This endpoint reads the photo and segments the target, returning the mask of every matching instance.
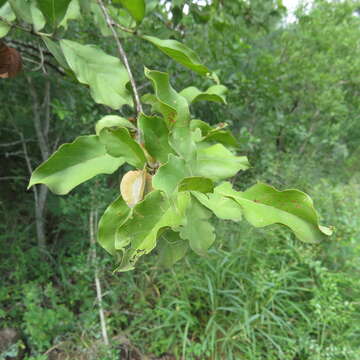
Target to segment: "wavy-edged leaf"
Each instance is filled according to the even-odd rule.
[[[131,136],[129,132],[126,128],[120,128],[114,129],[108,128],[104,128],[100,134],[100,140],[105,147],[108,154],[114,157],[122,157],[126,162],[135,167],[139,169],[143,168],[146,162],[146,158],[144,152],[140,146]]]
[[[45,17],[48,23],[53,27],[57,27],[60,23],[64,17],[70,4],[71,0],[36,0],[38,6],[41,11]]]
[[[172,87],[169,81],[169,77],[168,73],[152,70],[145,68],[144,72],[146,77],[152,81],[155,92],[155,98],[159,103],[159,107],[160,111],[163,115],[167,122],[170,126],[175,124],[175,123],[179,126],[185,126],[189,123],[190,119],[190,114],[188,104],[185,98],[178,94]]]
[[[13,22],[16,18],[16,16],[11,7],[9,3],[8,2],[0,6],[0,16],[9,22]],[[1,38],[7,35],[11,27],[7,24],[1,21],[0,22],[0,38]]]
[[[138,120],[139,127],[141,131],[143,138],[145,147],[148,153],[157,160],[162,163],[168,162],[167,161],[170,153],[174,154],[174,151],[171,147],[169,143],[169,131],[163,119],[159,117],[155,116],[148,116],[141,114]]]
[[[167,163],[161,166],[153,178],[153,187],[164,192],[170,197],[176,189],[181,180],[190,175],[189,171],[184,160],[174,155],[170,154]]]
[[[152,251],[156,245],[157,240],[161,232],[167,228],[177,229],[183,223],[186,209],[190,202],[190,194],[185,192],[177,194],[176,198],[171,201],[167,198],[159,191],[153,191],[147,195],[143,201],[136,205],[133,209],[132,216],[128,221],[118,228],[116,235],[116,241],[115,246],[117,250],[124,250],[124,246],[131,245],[125,251],[120,266],[116,269],[119,271],[127,271],[133,269],[135,264],[139,257]]]
[[[191,205],[187,208],[186,213],[186,221],[184,225],[180,228],[180,234],[181,238],[189,240],[189,245],[193,251],[200,255],[205,255],[208,248],[212,245],[215,240],[216,235],[215,234],[214,227],[210,224],[209,220],[211,216],[211,212],[198,202],[196,199],[192,198]]]
[[[121,158],[114,158],[107,154],[105,147],[99,140],[98,136],[92,135],[90,136],[79,136],[74,142],[60,146],[58,150],[46,161],[37,168],[33,173],[30,180],[28,188],[33,185],[41,183],[47,185],[52,192],[56,194],[62,195],[66,194],[78,185],[90,179],[99,174],[110,174],[117,170],[125,161]]]
[[[146,12],[146,5],[145,0],[112,0],[116,3],[119,3],[127,10],[137,23],[140,23],[144,17]]]
[[[145,35],[141,37],[150,42],[156,46],[160,50],[173,59],[184,66],[202,75],[206,75],[210,73],[210,70],[200,62],[200,60],[195,52],[182,43],[175,40],[164,40],[151,36]]]
[[[116,252],[115,245],[115,237],[117,228],[123,224],[127,220],[131,210],[127,205],[121,196],[120,196],[108,206],[101,218],[99,222],[98,230],[98,234],[97,238],[100,245],[108,252],[114,256]]]
[[[201,193],[208,193],[212,192],[214,188],[214,184],[212,180],[204,177],[198,177],[194,176],[192,177],[187,177],[182,180],[181,181],[178,186],[178,190],[179,192],[184,191],[197,191]]]
[[[278,223],[282,224],[290,228],[301,241],[311,243],[317,243],[324,239],[325,235],[331,235],[331,229],[319,225],[319,221],[318,216],[314,208],[312,199],[306,194],[298,190],[293,189],[289,190],[279,191],[271,186],[261,183],[256,184],[244,192],[239,192],[234,190],[229,182],[225,182],[215,189],[216,193],[232,198],[242,207],[245,218],[255,227],[262,227],[273,224]]]
[[[201,91],[197,88],[193,86],[183,89],[179,94],[185,98],[189,104],[199,101],[207,101],[218,102],[226,105],[226,100],[225,95],[227,91],[226,87],[222,85],[214,85],[210,87],[205,91]]]
[[[96,123],[95,127],[96,135],[99,135],[101,131],[105,128],[115,128],[122,127],[127,128],[131,130],[136,130],[136,127],[128,120],[122,117],[115,115],[107,115],[103,117]]]
[[[68,64],[75,74],[79,82],[89,85],[92,97],[98,103],[104,104],[116,109],[120,108],[124,104],[132,104],[131,96],[126,87],[126,85],[129,81],[128,73],[118,58],[108,55],[98,48],[91,45],[84,45],[68,40],[61,40],[60,45]]]
[[[192,167],[194,175],[207,177],[215,181],[228,178],[235,175],[239,170],[245,170],[249,168],[249,164],[246,156],[236,156],[221,144],[216,144],[209,147],[201,148],[197,150],[197,158]]]
[[[177,232],[170,230],[168,230],[162,234],[160,238],[158,243],[159,253],[159,257],[158,264],[163,267],[169,268],[175,264],[178,261],[184,257],[189,247],[189,242],[185,240],[181,239],[180,234]]]
[[[200,203],[213,212],[215,216],[221,219],[225,220],[240,221],[242,218],[242,209],[240,205],[232,199],[221,195],[217,193],[204,194],[197,191],[192,191],[192,195],[194,195]]]

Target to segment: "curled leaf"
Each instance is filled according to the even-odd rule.
[[[150,191],[151,191],[151,187],[152,177],[144,170],[138,170],[134,171],[130,171],[125,174],[122,179],[120,186],[120,191],[123,198],[129,207],[132,208],[143,199],[144,195]]]

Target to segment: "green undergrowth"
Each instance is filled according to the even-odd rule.
[[[268,229],[253,229],[245,223],[217,222],[216,227],[219,240],[206,257],[188,256],[171,270],[157,268],[157,257],[153,256],[149,262],[140,262],[137,271],[120,274],[111,274],[111,259],[99,248],[100,277],[104,293],[103,298],[109,336],[114,339],[122,336],[143,353],[158,355],[169,353],[180,359],[311,360],[352,360],[360,357],[360,306],[358,301],[360,294],[359,272],[360,232],[360,188],[355,176],[344,185],[319,178],[308,189],[317,194],[316,203],[325,223],[336,224],[336,230],[331,239],[318,245],[301,244],[284,228],[275,225]],[[88,247],[86,214],[78,218],[79,226],[75,229],[71,219],[87,205],[84,198],[74,195],[72,207],[67,199],[67,228],[61,229],[60,236],[66,233],[67,240],[57,246],[53,244],[45,258],[29,240],[25,225],[15,233],[3,232],[1,240],[9,245],[1,248],[0,270],[4,281],[0,291],[0,317],[2,325],[18,328],[29,351],[28,359],[36,359],[53,345],[62,343],[61,349],[75,358],[99,358],[113,360],[121,358],[121,346],[114,344],[112,350],[101,352],[101,332],[95,292],[93,267]],[[302,182],[302,176],[297,176],[293,181]]]

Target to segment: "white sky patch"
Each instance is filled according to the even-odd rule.
[[[314,0],[283,0],[282,2],[285,7],[287,8],[287,16],[286,21],[287,23],[291,23],[296,21],[295,12],[297,8],[301,5],[311,5],[313,1]]]

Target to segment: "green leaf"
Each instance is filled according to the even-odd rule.
[[[125,202],[121,196],[120,196],[108,206],[101,218],[99,222],[98,233],[98,241],[101,246],[112,255],[115,255],[116,251],[115,246],[115,237],[117,228],[123,224],[127,220],[130,213],[130,209]]]
[[[217,193],[206,194],[206,195],[197,191],[192,191],[192,195],[194,195],[200,203],[209,209],[219,218],[225,220],[240,221],[242,218],[242,211],[241,206],[232,199],[221,195]]]
[[[174,152],[169,143],[169,131],[163,119],[159,117],[153,116],[148,116],[141,114],[138,121],[139,127],[141,131],[146,149],[151,156],[162,163],[167,162],[169,154]]]
[[[186,209],[190,202],[190,194],[185,192],[178,194],[176,198],[171,201],[164,196],[160,191],[153,191],[146,196],[145,199],[134,207],[131,218],[118,228],[116,235],[116,242],[115,246],[117,250],[123,250],[125,246],[130,245],[130,247],[126,249],[120,265],[117,270],[121,271],[125,271],[133,269],[135,264],[139,257],[152,251],[156,245],[156,242],[161,232],[166,228],[171,228],[175,230],[183,223]]]
[[[45,44],[48,49],[58,62],[62,68],[63,67],[65,69],[70,69],[65,57],[61,49],[59,44],[51,40],[47,37],[45,36],[43,36],[41,37]]]
[[[131,130],[136,130],[136,127],[128,120],[122,117],[115,115],[108,115],[106,116],[105,116],[96,123],[95,127],[96,135],[100,135],[101,130],[105,128],[111,128],[122,127],[127,128]]]
[[[93,16],[94,22],[99,30],[100,30],[102,36],[106,37],[108,36],[112,36],[112,32],[109,27],[104,16],[101,8],[97,2],[93,1],[90,6],[91,11]]]
[[[289,190],[279,191],[268,185],[260,183],[253,186],[244,192],[235,191],[232,187],[230,183],[226,182],[215,188],[216,193],[233,199],[242,207],[245,218],[255,227],[262,227],[273,224],[278,223],[285,225],[290,228],[301,241],[311,243],[319,242],[324,239],[324,235],[331,235],[332,231],[328,228],[319,225],[318,216],[314,208],[311,198],[306,194],[298,190]]]
[[[8,0],[17,18],[21,19],[26,22],[33,25],[35,31],[40,31],[44,27],[46,22],[44,17],[41,11],[39,10],[34,1],[28,2],[21,0]]]
[[[4,5],[0,7],[0,16],[10,22],[14,21],[16,18],[16,16],[11,7],[9,3],[5,3]],[[0,38],[1,38],[7,35],[11,27],[7,24],[1,21],[0,22]]]
[[[184,66],[202,75],[206,75],[210,73],[210,70],[205,66],[201,64],[199,59],[196,53],[192,50],[183,44],[175,40],[163,40],[152,36],[148,36],[144,35],[142,38],[150,42],[156,46],[160,50],[173,59]]]
[[[59,26],[61,26],[65,28],[66,30],[68,27],[68,22],[71,20],[78,20],[81,16],[81,14],[79,0],[71,0],[66,12],[65,16],[59,24]]]
[[[119,128],[114,130],[106,128],[101,131],[100,136],[100,140],[105,147],[108,154],[114,157],[122,157],[126,162],[135,167],[139,169],[142,169],[146,163],[146,158],[144,152],[140,146],[131,136],[129,132],[126,128]]]
[[[48,23],[53,27],[57,27],[64,17],[66,13],[71,0],[37,0],[37,3],[39,8],[45,17]]]
[[[159,252],[159,262],[158,260],[159,265],[165,267],[169,268],[175,264],[178,261],[184,257],[189,247],[188,241],[181,239],[181,238],[178,232],[170,231],[172,230],[168,230],[163,234],[162,234],[159,240],[159,246],[158,244]]]
[[[186,211],[186,223],[181,227],[180,234],[181,238],[189,240],[189,245],[193,251],[200,255],[205,255],[207,250],[212,245],[215,240],[215,235],[214,228],[208,221],[211,216],[211,213],[195,199],[192,197],[191,204]]]
[[[209,87],[206,91],[202,92],[197,88],[192,86],[184,89],[179,93],[181,96],[185,97],[188,103],[190,104],[194,102],[201,101],[211,101],[226,104],[225,92],[227,92],[227,88],[222,85],[216,85]]]
[[[159,104],[159,108],[164,117],[167,121],[168,125],[173,126],[175,123],[179,126],[185,126],[189,123],[190,119],[190,114],[188,104],[185,98],[178,94],[172,87],[169,81],[169,77],[168,73],[156,71],[145,68],[144,72],[146,77],[152,81],[154,88],[155,92],[155,96]]]
[[[66,194],[78,185],[90,179],[99,174],[110,174],[117,170],[125,161],[121,158],[115,158],[108,155],[105,148],[100,142],[98,136],[80,136],[73,142],[69,144],[64,144],[46,161],[37,168],[32,174],[28,188],[35,184],[41,183],[47,185],[53,193],[61,195]]]
[[[98,103],[104,104],[116,109],[120,108],[124,104],[132,105],[131,95],[126,88],[126,85],[129,81],[128,73],[118,58],[108,55],[96,47],[91,45],[84,45],[68,40],[61,40],[60,44],[68,64],[75,74],[80,83],[89,85],[93,99]]]
[[[140,23],[144,17],[145,16],[146,8],[145,0],[112,0],[116,3],[120,3],[130,14],[136,21],[138,23]]]
[[[209,147],[197,149],[197,158],[192,168],[195,175],[207,177],[215,181],[228,178],[235,175],[239,171],[249,169],[249,164],[246,156],[236,156],[222,145],[220,144],[216,144]]]
[[[186,164],[184,160],[170,153],[169,157],[168,162],[160,167],[156,173],[152,180],[152,184],[155,189],[161,190],[165,192],[170,197],[176,189],[181,180],[190,175],[189,171],[186,167]]]
[[[0,0],[0,9],[5,3],[9,0]]]
[[[196,146],[192,138],[190,130],[188,125],[190,120],[189,106],[185,98],[178,94],[171,86],[169,82],[169,77],[167,73],[156,71],[152,71],[145,68],[145,74],[153,83],[155,91],[155,97],[158,102],[158,109],[163,115],[167,122],[167,124],[172,130],[169,142],[172,148],[185,159],[189,160],[195,157]],[[155,101],[153,97],[151,101]]]
[[[180,182],[178,186],[178,190],[179,192],[184,191],[197,191],[201,193],[208,193],[213,191],[214,187],[213,181],[210,179],[203,177],[188,177],[186,178],[185,178]]]

